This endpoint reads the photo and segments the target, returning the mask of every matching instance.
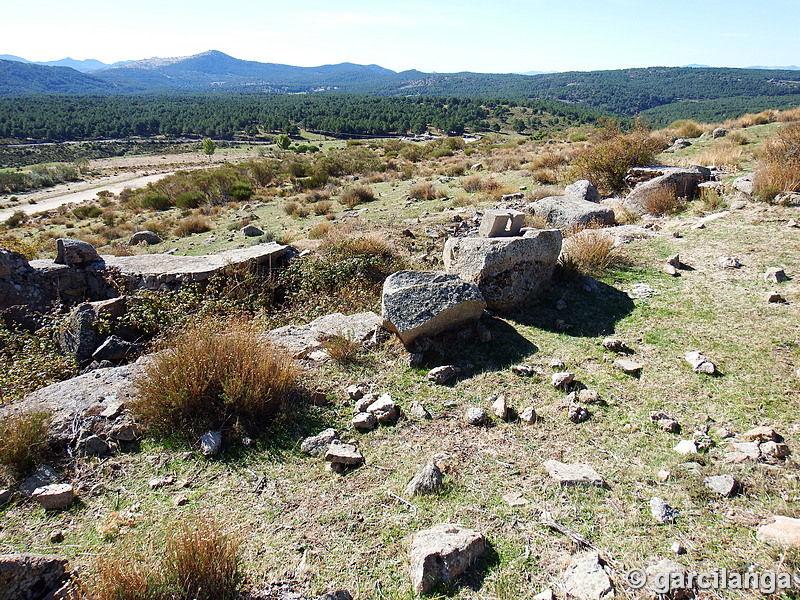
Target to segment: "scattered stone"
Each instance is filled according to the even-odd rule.
[[[781,283],[788,280],[788,278],[784,270],[780,268],[774,267],[769,267],[766,271],[764,275],[764,280],[769,283]]]
[[[356,401],[353,407],[356,413],[363,412],[367,412],[367,408],[377,400],[377,396],[372,393],[367,393],[362,398]]]
[[[701,431],[695,431],[693,434],[693,439],[698,452],[705,452],[709,450],[714,444],[712,438],[705,433]]]
[[[242,234],[246,237],[259,237],[265,234],[260,228],[253,225],[248,225],[241,229]]]
[[[775,303],[779,304],[786,303],[785,299],[782,295],[777,292],[772,292],[767,295],[767,303]]]
[[[574,391],[569,394],[567,398],[570,402],[573,402],[587,404],[594,404],[601,405],[605,404],[597,391],[586,388]]]
[[[672,474],[669,470],[664,469],[660,469],[657,475],[657,478],[659,482],[663,483],[667,482],[670,478]]]
[[[681,543],[676,541],[671,544],[670,549],[672,552],[678,555],[682,555],[686,553],[686,549]]]
[[[686,353],[685,359],[691,366],[695,372],[708,374],[709,375],[714,375],[717,371],[716,365],[712,362],[700,351],[691,351]]]
[[[670,433],[680,433],[681,427],[677,420],[662,411],[654,411],[650,413],[650,420],[662,429]]]
[[[549,225],[561,229],[567,229],[578,224],[600,223],[605,226],[614,225],[615,221],[613,209],[595,202],[572,196],[549,196],[534,202],[525,207],[526,211],[544,219]]]
[[[732,475],[717,475],[715,476],[710,476],[705,478],[704,483],[709,489],[725,497],[730,497],[736,494],[740,487],[739,483]]]
[[[405,488],[404,495],[409,496],[431,494],[437,493],[441,490],[443,481],[443,475],[440,469],[433,461],[429,461],[418,471]]]
[[[469,407],[465,414],[465,419],[468,424],[476,427],[488,425],[490,421],[490,419],[487,412],[483,408],[477,407]]]
[[[342,465],[348,467],[352,466],[355,467],[360,466],[364,460],[361,454],[354,445],[341,443],[337,440],[330,444],[325,454],[325,460],[333,465]]]
[[[590,466],[576,463],[572,464],[559,462],[554,460],[549,460],[544,463],[545,468],[549,474],[559,485],[566,486],[596,486],[603,487],[605,483],[601,476]]]
[[[698,449],[693,440],[682,440],[672,449],[679,454],[686,455],[697,454]]]
[[[759,445],[759,449],[763,457],[770,459],[782,459],[788,457],[790,454],[790,449],[786,444],[769,441]]]
[[[418,532],[412,538],[410,552],[410,574],[414,591],[419,594],[426,594],[438,587],[452,582],[462,574],[473,564],[482,557],[486,549],[484,536],[480,533],[456,524],[441,524],[429,529]]]
[[[201,436],[200,441],[200,451],[203,456],[208,457],[215,456],[221,451],[222,445],[222,433],[219,431],[208,431]]]
[[[575,375],[570,372],[561,372],[555,373],[551,376],[551,385],[557,389],[564,391],[566,391],[571,387],[575,380]]]
[[[373,431],[378,425],[378,421],[374,414],[367,412],[360,412],[350,421],[355,429],[363,433]]]
[[[513,492],[502,495],[503,500],[512,507],[524,506],[529,504],[529,502],[524,496],[521,492]]]
[[[757,530],[756,537],[761,542],[785,547],[800,548],[800,519],[778,515],[774,515],[764,522]]]
[[[52,593],[57,591],[69,577],[66,567],[68,563],[68,559],[58,556],[27,553],[0,554],[0,597],[4,600],[31,600],[54,597]]]
[[[718,437],[722,439],[730,438],[734,436],[734,434],[729,428],[725,427],[720,427],[715,432]]]
[[[639,377],[643,368],[642,364],[632,360],[626,359],[616,359],[613,364],[616,368],[627,374],[635,377]]]
[[[630,289],[626,292],[631,299],[645,299],[649,298],[653,296],[657,293],[652,287],[645,283],[641,282],[636,282],[638,283],[633,284]]]
[[[670,256],[667,260],[667,264],[676,268],[681,268],[684,266],[681,261],[680,259],[680,255],[679,254],[675,254]]]
[[[656,564],[649,566],[645,569],[647,587],[653,593],[652,597],[657,598],[664,598],[672,600],[689,600],[696,597],[693,590],[694,584],[686,577],[687,569],[684,565],[670,559],[663,559]],[[669,594],[662,594],[663,586],[663,582],[670,582]],[[683,587],[679,585],[673,585],[674,580],[679,583],[683,582],[684,586],[689,583],[689,587]]]
[[[408,361],[409,367],[416,368],[414,367],[419,367],[423,365],[425,361],[425,354],[418,352],[410,352],[408,356]]]
[[[621,354],[633,354],[633,350],[623,341],[615,338],[605,338],[602,343],[603,347],[611,351]]]
[[[462,327],[477,322],[486,307],[486,303],[477,285],[465,282],[456,276],[445,273],[402,271],[390,275],[384,282],[382,298],[382,313],[384,320],[384,327],[396,333],[404,344],[408,345],[421,336],[430,336],[449,329]]]
[[[30,497],[35,489],[57,483],[59,479],[58,473],[50,465],[41,465],[34,473],[33,475],[25,479],[19,487],[20,493],[25,497]]]
[[[322,595],[318,600],[354,600],[349,590],[341,589],[333,592],[329,592]],[[290,600],[287,595],[285,600]],[[281,598],[285,598],[282,595]]]
[[[665,153],[673,153],[677,151],[681,150],[692,145],[692,143],[685,139],[681,138],[677,138],[672,145],[663,151]]]
[[[69,484],[53,484],[35,489],[30,497],[47,510],[55,510],[67,508],[72,503],[75,498],[74,487]]]
[[[352,401],[356,401],[361,399],[366,394],[368,390],[367,386],[363,385],[355,385],[355,384],[347,387],[345,391],[348,395],[348,398]]]
[[[512,412],[506,401],[505,395],[500,393],[493,402],[491,406],[491,412],[496,415],[500,419],[504,421],[509,420]]]
[[[96,435],[92,435],[81,441],[80,445],[87,456],[101,456],[109,453],[111,449],[107,443],[103,439]]]
[[[623,201],[623,206],[639,214],[644,214],[650,197],[668,193],[674,194],[676,198],[694,198],[697,193],[698,184],[711,179],[711,171],[704,167],[695,166],[687,167],[655,166],[651,167],[636,167],[629,170],[625,180],[635,186],[631,192]]]
[[[739,269],[742,265],[738,259],[734,257],[720,257],[718,260],[718,264],[721,268],[734,269]]]
[[[100,339],[96,326],[97,316],[93,306],[89,303],[83,303],[70,310],[68,322],[57,331],[57,339],[59,346],[63,352],[73,357],[81,363],[91,358],[97,347]]]
[[[526,230],[524,236],[506,237],[451,237],[445,243],[443,257],[445,271],[477,286],[488,307],[493,310],[511,310],[523,305],[537,296],[552,277],[562,246],[562,233],[557,230],[536,230]]]
[[[125,442],[132,442],[139,438],[141,434],[137,425],[128,419],[115,422],[108,433],[108,437],[115,440]]]
[[[64,538],[64,532],[61,530],[57,530],[50,533],[49,539],[50,543],[59,543],[63,542]]]
[[[602,200],[600,194],[596,187],[588,180],[582,179],[584,180],[579,180],[567,186],[564,190],[564,195],[568,197],[584,200],[590,202],[598,203]]]
[[[773,428],[766,426],[759,426],[749,430],[742,434],[742,437],[746,440],[761,443],[770,441],[777,442],[783,442],[784,440],[783,436],[776,432]]]
[[[748,195],[752,196],[754,191],[754,174],[748,174],[737,178],[732,182],[732,188],[738,191]]]
[[[522,377],[530,377],[535,375],[536,371],[533,367],[526,365],[514,365],[510,367],[511,372],[516,375]]]
[[[748,458],[754,460],[759,460],[761,457],[761,453],[759,445],[757,442],[734,442],[732,445],[733,450],[744,455]]]
[[[175,483],[175,477],[171,476],[163,476],[154,478],[148,481],[148,487],[153,490],[158,489]]]
[[[556,371],[562,371],[565,369],[565,365],[563,361],[562,360],[557,358],[552,358],[549,363],[549,366]]]
[[[679,512],[664,501],[662,498],[653,496],[650,500],[650,506],[653,519],[660,523],[674,523],[676,518],[679,516]]]
[[[454,365],[445,365],[436,367],[430,370],[426,376],[427,380],[438,385],[446,385],[453,382],[462,374],[462,370],[458,367]]]
[[[54,260],[55,264],[70,265],[82,265],[99,261],[101,259],[94,247],[90,244],[86,242],[74,239],[66,238],[59,238],[56,240],[57,248],[57,258]]]
[[[711,137],[715,139],[717,138],[721,138],[727,136],[729,132],[729,130],[725,128],[718,127],[713,130],[711,134]]]
[[[582,423],[586,421],[591,417],[590,413],[587,408],[579,404],[575,403],[571,403],[568,410],[568,416],[569,420],[576,424]]]
[[[310,401],[313,406],[321,407],[326,406],[330,403],[326,392],[322,390],[315,390],[311,395]]]
[[[424,406],[420,401],[414,400],[410,405],[408,411],[412,416],[422,419],[432,419],[432,416],[428,410]]]
[[[549,588],[535,595],[531,600],[554,600],[555,598],[552,590]]]
[[[301,451],[306,454],[317,457],[324,456],[331,444],[339,440],[337,432],[333,429],[329,428],[314,436],[309,437],[304,440],[301,445]]]
[[[522,422],[528,424],[534,424],[538,420],[538,416],[534,407],[527,407],[520,413],[519,417]]]
[[[142,230],[134,233],[129,239],[128,244],[132,246],[140,244],[153,245],[159,244],[163,241],[159,235],[154,232],[147,230]]]
[[[489,209],[484,212],[478,231],[478,235],[483,238],[512,237],[519,236],[525,220],[525,213],[510,209]]]
[[[11,489],[0,489],[0,506],[10,503],[13,493]]]
[[[567,568],[564,575],[564,587],[569,597],[581,600],[609,600],[615,597],[614,585],[600,560],[598,552],[588,552],[573,559]]]
[[[669,275],[675,277],[680,277],[681,275],[677,268],[669,264],[665,264],[663,268],[664,272]]]
[[[800,228],[800,220],[796,219],[791,219],[786,223],[787,227],[794,228]]]
[[[399,408],[388,393],[381,396],[366,408],[366,412],[373,414],[379,423],[386,425],[394,424],[400,418],[401,412]]]

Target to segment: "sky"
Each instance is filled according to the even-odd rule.
[[[635,67],[698,64],[735,67],[800,65],[800,0],[561,0],[426,0],[387,1],[375,0],[303,0],[299,2],[264,0],[135,0],[130,2],[89,0],[0,0],[1,29],[0,54],[16,55],[32,61],[93,58],[108,63],[122,60],[193,55],[213,48],[240,59],[307,66],[345,62],[379,65],[397,71],[413,69],[429,72],[506,72],[596,70]]]

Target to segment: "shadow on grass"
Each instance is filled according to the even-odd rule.
[[[452,597],[457,595],[460,589],[467,588],[475,592],[480,591],[483,587],[485,579],[489,573],[500,565],[500,557],[490,542],[486,540],[485,545],[485,551],[482,557],[468,568],[465,572],[454,581],[448,584],[439,587],[433,593],[439,593],[445,596]]]
[[[616,323],[631,313],[635,307],[633,300],[624,292],[609,285],[591,278],[581,277],[573,277],[556,284],[535,304],[509,315],[511,319],[521,324],[576,337],[593,337],[612,334],[615,329]]]

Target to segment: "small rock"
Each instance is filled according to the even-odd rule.
[[[565,365],[563,361],[562,360],[557,358],[552,358],[549,363],[549,366],[556,371],[562,371],[565,369]]]
[[[685,266],[681,263],[679,254],[674,254],[667,259],[666,264],[679,269]]]
[[[462,370],[458,367],[454,365],[445,365],[437,367],[430,370],[427,375],[427,380],[438,385],[446,385],[454,381],[462,374]]]
[[[686,549],[681,543],[676,541],[671,544],[670,549],[672,552],[678,555],[682,555],[686,553]]]
[[[418,532],[412,538],[410,552],[410,574],[414,591],[418,594],[426,594],[439,587],[451,583],[482,557],[486,549],[485,537],[478,532],[456,524],[441,524],[429,529]]]
[[[769,267],[766,271],[764,275],[764,280],[769,283],[780,283],[784,281],[789,280],[784,270],[780,268],[774,267]]]
[[[786,299],[780,294],[776,292],[772,292],[767,295],[767,303],[774,303],[781,304],[786,303]]]
[[[706,434],[700,431],[695,431],[693,434],[693,440],[697,448],[698,452],[705,452],[709,450],[714,444],[713,440]]]
[[[615,597],[614,585],[600,560],[598,553],[594,552],[589,552],[573,559],[565,571],[563,585],[569,597],[581,600],[610,600]]]
[[[49,537],[50,543],[59,543],[63,542],[64,538],[64,532],[60,530],[56,530],[51,533]]]
[[[643,368],[643,365],[635,361],[630,360],[626,359],[616,359],[613,364],[616,368],[622,371],[626,374],[636,377],[640,376]]]
[[[791,219],[786,223],[787,227],[794,228],[800,228],[800,220],[796,219]]]
[[[331,592],[326,593],[319,597],[318,600],[354,600],[351,594],[347,589],[342,589]],[[289,596],[280,596],[283,597],[289,598]]]
[[[735,442],[731,444],[735,451],[744,455],[748,458],[753,460],[757,460],[761,458],[761,453],[759,445],[757,442]]]
[[[348,397],[351,401],[355,401],[359,400],[364,397],[367,392],[367,387],[363,385],[358,385],[354,384],[347,387],[345,391],[348,395]]]
[[[718,260],[718,264],[721,268],[732,269],[737,269],[742,266],[740,262],[737,258],[733,257],[720,257]]]
[[[611,351],[621,354],[633,354],[633,350],[622,341],[618,339],[614,338],[605,338],[602,343],[603,347]]]
[[[657,478],[659,482],[663,483],[667,482],[670,478],[672,474],[669,470],[664,469],[660,469],[657,475]]]
[[[148,487],[153,490],[161,488],[175,483],[175,477],[171,476],[163,476],[154,478],[148,481]]]
[[[586,421],[590,418],[590,413],[587,408],[579,404],[573,403],[569,407],[568,412],[568,416],[569,420],[576,424],[582,423]]]
[[[674,433],[679,433],[681,429],[680,425],[677,420],[662,411],[654,411],[650,413],[651,421],[667,432]]]
[[[686,455],[697,454],[698,450],[693,440],[682,440],[672,449],[679,454]]]
[[[663,271],[667,274],[674,277],[680,277],[681,275],[677,268],[672,265],[668,264],[664,264]]]
[[[568,372],[560,372],[558,373],[554,373],[551,377],[551,382],[552,386],[563,391],[565,391],[574,383],[575,379],[575,374]]]
[[[30,497],[36,488],[38,488],[57,483],[59,479],[58,473],[53,468],[48,465],[41,465],[34,474],[23,481],[19,488],[20,493],[25,497]]]
[[[321,390],[317,390],[312,393],[311,398],[311,405],[320,407],[325,406],[330,404],[327,393]]]
[[[265,234],[260,228],[253,225],[247,225],[241,230],[242,234],[246,237],[259,237]]]
[[[771,517],[757,529],[756,538],[760,541],[766,543],[785,547],[800,548],[800,519],[777,515]]]
[[[587,465],[574,463],[574,464],[560,462],[553,460],[549,460],[544,462],[544,466],[548,473],[559,485],[566,486],[596,486],[603,487],[605,483],[601,476],[591,467]]]
[[[177,507],[183,506],[187,504],[189,500],[187,495],[185,494],[179,494],[173,498],[173,505]]]
[[[694,584],[687,576],[687,568],[682,564],[670,559],[663,559],[656,564],[646,567],[645,572],[647,586],[652,593],[651,598],[662,598],[674,600],[689,600],[695,598],[694,589]],[[670,583],[669,594],[661,594],[663,583]]]
[[[329,463],[347,466],[358,466],[362,464],[364,460],[361,454],[354,445],[342,443],[336,440],[329,446],[325,455],[325,460]]]
[[[503,500],[508,504],[513,507],[529,505],[529,501],[525,498],[523,494],[519,492],[513,492],[502,495]]]
[[[331,428],[323,431],[317,435],[306,438],[301,445],[301,450],[303,453],[318,457],[325,455],[329,446],[334,442],[340,440],[337,432]]]
[[[716,365],[712,362],[700,351],[691,351],[686,353],[685,359],[692,367],[695,372],[708,374],[709,375],[714,375],[717,371]]]
[[[732,475],[717,475],[715,476],[710,476],[705,478],[704,483],[709,489],[725,497],[730,497],[736,494],[740,487],[739,483]]]
[[[219,431],[208,431],[201,436],[200,441],[200,452],[203,456],[208,457],[215,456],[221,451],[222,445],[222,433]]]
[[[549,588],[533,596],[532,600],[555,600],[552,590]]]
[[[414,400],[410,405],[408,411],[412,416],[422,419],[432,419],[432,416],[428,410],[424,406],[420,401]]]
[[[437,493],[441,490],[443,482],[443,475],[440,469],[433,461],[429,461],[418,471],[405,488],[404,495],[409,496],[431,494]]]
[[[769,441],[759,445],[759,449],[763,457],[773,459],[782,459],[788,457],[790,454],[790,449],[786,444]]]
[[[536,374],[535,368],[527,365],[514,365],[510,367],[511,372],[518,376],[525,377],[530,377]]]
[[[772,428],[767,426],[759,426],[749,430],[742,434],[742,437],[746,440],[761,443],[770,441],[777,442],[783,442],[785,439]]]
[[[47,510],[55,510],[67,508],[72,503],[75,498],[74,487],[69,484],[53,484],[38,488],[32,493],[31,498],[36,501]]]
[[[725,427],[720,427],[715,432],[717,436],[722,439],[730,438],[734,436],[734,434],[729,428]]]
[[[366,412],[373,414],[379,423],[387,425],[394,424],[399,419],[401,412],[399,408],[394,402],[389,394],[383,394],[376,400],[366,408]]]
[[[112,335],[107,337],[93,353],[91,357],[95,361],[101,362],[104,361],[120,361],[134,356],[142,349],[138,345],[131,343],[116,336]]]
[[[153,245],[163,242],[159,235],[154,232],[147,230],[135,232],[129,239],[128,244],[132,246],[142,243],[149,245]]]
[[[57,256],[54,261],[55,264],[72,265],[83,265],[101,260],[98,254],[92,245],[86,242],[74,239],[66,238],[59,238],[56,240],[57,248]]]
[[[111,449],[103,439],[96,435],[92,435],[81,441],[81,446],[87,456],[101,456],[109,453]]]
[[[377,399],[376,395],[371,393],[367,393],[360,399],[356,401],[354,405],[354,409],[356,413],[362,412],[366,412],[368,407],[374,403]]]
[[[538,420],[538,416],[534,407],[527,407],[520,413],[519,417],[522,422],[528,424],[534,424]]]
[[[0,489],[0,506],[2,506],[9,503],[12,497],[13,493],[11,489]]]
[[[367,412],[360,412],[350,421],[355,429],[363,433],[373,431],[378,425],[378,420],[374,414]]]
[[[490,421],[488,414],[483,408],[477,407],[469,407],[465,414],[465,419],[468,424],[477,427],[487,425]]]
[[[660,523],[674,523],[676,518],[679,516],[679,512],[668,504],[660,497],[652,497],[650,500],[650,506],[653,519]]]
[[[492,404],[491,409],[492,413],[496,415],[501,420],[505,421],[509,420],[510,414],[511,412],[504,395],[500,393],[496,398]]]

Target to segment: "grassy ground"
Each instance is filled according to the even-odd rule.
[[[700,205],[696,202],[674,217],[654,220],[660,235],[625,245],[623,265],[603,276],[600,294],[585,291],[575,280],[558,280],[540,301],[521,312],[487,320],[492,342],[449,340],[439,362],[457,362],[467,375],[451,387],[427,383],[426,368],[409,368],[405,351],[393,341],[366,354],[352,366],[329,365],[306,373],[306,386],[325,390],[335,402],[329,408],[298,406],[247,449],[234,439],[220,459],[208,461],[174,444],[146,441],[139,452],[80,462],[74,477],[80,488],[80,502],[64,513],[46,513],[28,502],[1,509],[0,551],[59,552],[83,567],[110,553],[125,553],[145,561],[162,550],[170,524],[179,517],[211,513],[244,544],[249,589],[262,590],[277,580],[289,580],[312,595],[337,587],[348,587],[356,598],[411,599],[406,550],[410,534],[443,521],[459,522],[485,533],[492,547],[488,557],[450,597],[510,600],[529,597],[556,583],[577,547],[566,537],[540,524],[544,511],[600,549],[612,564],[619,597],[638,597],[626,588],[621,573],[667,556],[681,561],[691,570],[797,568],[797,554],[780,554],[754,540],[754,525],[772,513],[800,517],[797,463],[729,465],[721,461],[726,448],[714,431],[723,425],[739,433],[759,424],[771,425],[786,437],[794,456],[800,455],[798,310],[800,299],[800,230],[785,228],[786,220],[797,217],[797,209],[753,204],[695,230]],[[408,419],[362,436],[348,426],[353,413],[343,390],[352,383],[366,383],[377,393],[388,392],[404,408],[419,399],[433,415],[432,421]],[[433,200],[405,205],[408,181],[375,184],[379,200],[359,207],[361,221],[396,227],[407,217],[447,221],[453,201]],[[342,476],[328,472],[322,462],[299,453],[300,440],[330,426],[358,443],[367,464]],[[560,358],[581,382],[598,391],[607,405],[590,407],[592,418],[579,426],[568,421],[566,396],[549,385],[549,361]],[[503,393],[518,410],[534,405],[541,419],[536,425],[496,422],[490,428],[470,428],[461,419],[468,405],[490,406],[489,395]],[[560,488],[550,480],[541,463],[549,459],[590,464],[607,480],[606,489]],[[434,456],[447,474],[445,491],[436,497],[405,499],[401,492],[418,467]],[[614,355],[602,348],[601,339],[610,334],[627,341],[645,367],[640,378],[630,377],[613,368]],[[255,211],[258,221],[297,236],[324,217],[298,221],[283,213],[278,199]],[[671,448],[705,424],[718,445],[700,457],[680,457]],[[702,484],[702,476],[732,473],[744,483],[743,493],[729,500],[716,497]],[[657,494],[682,512],[675,524],[654,525],[647,502]],[[718,378],[694,373],[682,357],[698,348],[719,366]],[[651,410],[663,410],[681,421],[682,435],[669,434],[649,423]],[[674,252],[691,268],[675,279],[662,272],[661,264]],[[763,273],[767,266],[782,266],[792,279],[779,285],[764,283]],[[509,367],[520,363],[540,367],[544,377],[521,378]],[[622,293],[641,282],[655,291],[651,297],[631,300]],[[737,256],[744,266],[736,271],[717,266],[720,256]],[[175,483],[153,491],[147,484],[152,477],[174,475]],[[189,253],[207,247],[184,239],[167,243]],[[750,598],[752,593],[701,592],[703,598]],[[509,186],[523,181],[520,170],[495,174]],[[529,504],[512,508],[501,496],[520,492]],[[767,304],[766,293],[778,289],[789,303]],[[460,194],[457,181],[441,185],[452,198]],[[677,540],[688,552],[677,558],[668,549]],[[682,465],[689,459],[700,463],[698,476]],[[64,530],[64,542],[49,542],[54,530]],[[656,478],[660,468],[673,472],[665,483]]]

